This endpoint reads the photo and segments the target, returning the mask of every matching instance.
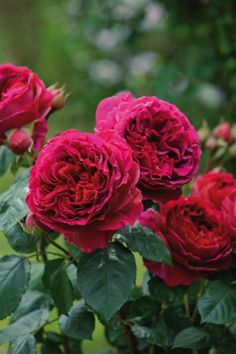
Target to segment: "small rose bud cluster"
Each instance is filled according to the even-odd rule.
[[[0,65],[0,145],[6,143],[9,149],[16,155],[22,155],[28,151],[37,151],[42,147],[47,131],[47,119],[50,114],[64,106],[65,100],[64,88],[58,88],[54,86],[49,89],[46,88],[42,80],[33,72],[26,67],[21,67],[10,64]]]

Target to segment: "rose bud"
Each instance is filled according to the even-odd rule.
[[[231,125],[227,122],[222,122],[213,130],[213,134],[215,138],[221,139],[227,143],[231,143],[234,139],[233,132],[232,134],[232,129]]]
[[[54,97],[51,105],[52,109],[50,113],[54,112],[54,111],[62,109],[64,106],[67,96],[65,93],[65,91],[64,86],[60,88],[57,88],[56,85],[54,85],[48,88],[48,90],[52,93]]]
[[[33,141],[32,150],[35,151],[39,150],[42,146],[47,132],[47,121],[46,119],[49,113],[51,113],[52,109],[51,105],[54,98],[53,93],[46,89],[45,85],[41,79],[36,74],[26,67],[17,66],[10,64],[0,65],[0,144],[4,143],[5,136],[15,129],[20,129],[26,126],[31,126],[32,128],[31,136]]]
[[[182,285],[188,285],[203,277],[206,277],[221,270],[225,270],[230,267],[232,259],[232,240],[228,231],[222,222],[222,216],[217,213],[201,198],[191,196],[187,198],[181,198],[175,201],[171,201],[162,205],[159,212],[150,209],[144,212],[139,220],[140,224],[150,228],[166,245],[172,255],[173,267],[162,263],[144,260],[144,264],[150,272],[162,279],[168,286],[172,287]]]
[[[25,225],[28,231],[32,234],[36,236],[40,236],[46,232],[48,232],[50,229],[39,221],[35,215],[31,212],[29,212],[27,216],[25,221]]]
[[[22,155],[27,151],[29,150],[33,143],[31,136],[25,130],[21,129],[15,129],[10,135],[8,139],[8,147],[14,154],[18,155]]]
[[[211,150],[216,150],[214,149],[218,148],[218,144],[216,139],[215,138],[211,136],[211,137],[208,138],[205,143],[205,148]]]
[[[181,187],[185,184],[191,181],[199,166],[201,153],[198,135],[186,116],[175,106],[154,96],[141,97],[136,99],[128,91],[105,99],[100,102],[96,111],[96,132],[103,132],[109,130],[114,131],[124,138],[133,151],[133,158],[140,168],[140,177],[138,186],[142,192],[144,199],[150,199],[156,202],[177,199],[181,194]]]
[[[228,152],[230,157],[234,159],[235,157],[236,159],[236,143],[234,143],[234,144],[230,146]]]
[[[198,131],[198,135],[201,142],[205,142],[209,135],[210,131],[208,127],[208,125],[206,121],[204,121],[202,126]]]

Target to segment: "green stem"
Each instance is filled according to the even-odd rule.
[[[69,252],[63,247],[56,242],[52,239],[51,239],[49,235],[45,233],[45,237],[49,243],[50,243],[60,250],[68,256],[70,257],[71,256]]]
[[[190,310],[189,303],[188,294],[185,294],[183,300],[184,300],[184,304],[185,310],[187,316],[190,317]]]
[[[139,351],[137,347],[136,339],[131,330],[129,325],[124,323],[126,319],[126,317],[124,312],[121,308],[118,313],[119,313],[120,319],[122,320],[124,327],[125,332],[128,342],[129,350],[130,354],[139,354]]]
[[[45,238],[42,236],[39,241],[39,247],[40,253],[42,257],[44,263],[46,264],[48,260],[45,248],[46,247]]]

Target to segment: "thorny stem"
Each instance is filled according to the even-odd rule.
[[[136,341],[135,337],[132,332],[129,325],[124,323],[124,328],[126,336],[128,340],[128,344],[130,352],[130,354],[139,354],[139,350],[138,350]],[[121,308],[118,313],[122,321],[125,321],[126,319],[126,317],[123,310]]]

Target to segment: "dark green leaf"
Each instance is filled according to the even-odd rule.
[[[26,205],[25,200],[26,193],[28,189],[28,183],[29,171],[27,170],[20,174],[16,179],[9,189],[3,193],[0,194],[0,230],[6,231],[12,227],[26,215],[28,210]]]
[[[65,335],[72,338],[79,340],[84,339],[91,339],[95,326],[95,320],[94,316],[91,312],[87,311],[82,301],[80,301],[71,308],[67,316],[63,315],[60,316],[59,323],[60,328]]]
[[[45,340],[43,343],[42,348],[42,354],[62,354],[62,352],[58,344],[54,342],[49,340]]]
[[[112,346],[119,347],[127,347],[128,345],[128,343],[127,338],[125,334],[125,330],[124,325],[122,321],[118,315],[116,315],[112,317],[112,318],[107,324],[105,328],[105,334],[108,341]]]
[[[22,317],[18,320],[7,327],[7,328],[0,332],[0,344],[13,341],[19,338],[20,337],[30,333],[38,329],[46,323],[48,319],[48,310],[44,309],[40,309],[32,312]]]
[[[4,233],[10,245],[16,252],[23,253],[31,253],[35,251],[38,240],[38,237],[32,235],[28,233],[24,230],[23,229],[20,223],[18,223],[4,232]]]
[[[201,329],[194,327],[189,327],[180,332],[176,337],[173,346],[173,348],[183,348],[196,349],[200,349],[208,347],[209,343],[209,336],[207,332]]]
[[[0,146],[0,176],[2,176],[7,170],[11,163],[13,154],[12,153],[8,148],[4,146]]]
[[[169,251],[166,246],[160,238],[149,229],[145,227],[140,225],[134,226],[128,226],[118,231],[118,235],[120,235],[122,241],[126,242],[129,248],[136,252],[139,252],[141,256],[148,260],[160,262],[170,264],[172,264],[171,259],[171,255]]]
[[[73,288],[70,280],[66,272],[65,268],[64,259],[56,259],[48,262],[46,265],[43,277],[43,281],[46,287],[49,291],[55,303],[61,313],[67,313],[72,305],[74,296],[73,293]]]
[[[43,275],[45,267],[43,263],[32,263],[31,266],[31,271],[29,284],[27,288],[33,291],[35,290],[43,292],[45,292],[45,287],[42,280]]]
[[[236,294],[235,290],[219,280],[210,283],[208,290],[198,301],[198,309],[201,316],[201,321],[203,322],[219,324],[224,324],[236,318]]]
[[[135,284],[136,272],[135,260],[131,252],[120,243],[110,243],[109,247],[106,249],[97,250],[91,253],[83,254],[80,259],[78,269],[78,286],[79,290],[86,302],[106,320],[109,320],[112,316],[128,299]]]
[[[48,309],[49,311],[51,304],[52,306],[52,301],[48,294],[36,291],[29,291],[24,294],[24,295],[21,302],[16,311],[13,315],[11,319],[12,322],[16,321],[16,320],[25,315],[38,309]]]
[[[16,308],[20,302],[24,292],[25,292],[29,280],[30,274],[30,263],[26,258],[17,256],[5,256],[0,259],[0,314],[0,319],[4,318],[13,312]]]
[[[35,339],[32,335],[28,334],[29,335],[25,335],[22,337],[20,337],[12,342],[9,347],[8,354],[36,354],[36,349],[35,347],[36,343]]]

